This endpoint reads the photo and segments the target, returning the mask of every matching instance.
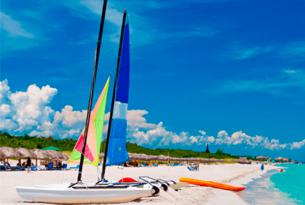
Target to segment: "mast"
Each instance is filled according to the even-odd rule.
[[[101,176],[101,180],[104,180],[105,172],[106,168],[106,164],[108,148],[109,141],[111,128],[113,115],[115,98],[116,98],[117,86],[117,82],[119,73],[121,56],[122,46],[123,39],[124,35],[125,26],[127,13],[125,9],[123,16],[123,19],[121,29],[120,41],[119,46],[117,62],[115,78],[114,83],[113,91],[112,102],[111,107],[109,120],[107,133],[105,150],[104,155],[102,170]]]
[[[93,70],[93,76],[91,86],[90,95],[88,105],[86,120],[84,134],[84,141],[81,154],[79,169],[78,173],[77,182],[81,182],[83,166],[85,149],[86,147],[88,131],[90,119],[91,112],[92,106],[92,99],[93,99],[95,83],[98,66],[99,60],[99,56],[102,39],[103,30],[104,26],[105,17],[107,4],[107,0],[104,0],[103,4],[101,20],[99,29],[99,33],[95,53],[94,65]]]

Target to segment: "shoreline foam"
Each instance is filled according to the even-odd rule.
[[[270,179],[272,175],[277,174],[281,174],[277,172],[279,171],[273,170],[269,170],[269,171],[263,174],[262,177],[256,179],[252,181],[247,184],[248,190],[248,192],[241,193],[241,197],[249,204],[253,204],[284,205],[295,205],[297,204],[293,200],[289,198],[287,194],[278,190]]]

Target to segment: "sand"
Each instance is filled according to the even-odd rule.
[[[200,165],[200,171],[188,171],[186,166],[179,166],[173,167],[169,166],[147,167],[119,167],[115,166],[107,168],[106,178],[110,180],[118,180],[123,177],[130,177],[137,178],[146,175],[157,178],[168,179],[178,181],[180,177],[186,177],[197,178],[207,180],[212,180],[229,183],[235,185],[245,185],[253,179],[261,176],[260,166],[256,164],[249,165],[233,164],[222,164],[218,165]],[[126,203],[129,204],[205,204],[216,205],[220,204],[233,205],[239,205],[247,204],[240,196],[240,194],[228,191],[211,188],[194,186],[187,186],[189,187],[184,187],[178,192],[171,189],[167,192],[162,191],[158,196],[145,198],[136,202]],[[17,194],[15,190],[15,186],[24,186],[50,184],[70,183],[76,181],[77,174],[77,170],[70,170],[68,171],[37,171],[28,173],[21,171],[0,172],[0,204],[30,204],[23,201]],[[83,180],[85,182],[95,182],[97,179],[97,169],[90,166],[85,166]],[[276,167],[265,165],[265,172]]]

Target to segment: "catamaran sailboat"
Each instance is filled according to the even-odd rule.
[[[121,32],[116,73],[115,77],[108,129],[106,140],[106,146],[101,176],[101,180],[96,183],[90,184],[84,184],[82,181],[82,173],[84,160],[95,166],[98,166],[100,153],[106,103],[109,84],[109,77],[102,92],[99,97],[93,110],[91,111],[94,88],[98,65],[100,49],[106,10],[107,0],[104,0],[100,28],[95,56],[94,70],[90,93],[85,127],[78,140],[70,157],[73,160],[80,160],[77,182],[70,184],[59,184],[27,187],[23,186],[16,187],[17,193],[27,201],[36,202],[70,204],[101,203],[119,203],[132,201],[144,197],[151,196],[159,192],[158,188],[150,183],[144,182],[134,182],[130,183],[118,182],[109,182],[104,178],[106,169],[106,165],[111,165],[122,164],[128,160],[128,154],[126,148],[126,130],[127,124],[126,117],[128,101],[129,75],[129,28],[126,22],[126,11],[124,12]]]
[[[110,183],[105,186],[100,186],[95,184],[89,185],[84,185],[84,184],[71,187],[67,184],[39,186],[25,187],[18,187],[16,188],[19,195],[27,201],[34,202],[52,203],[65,204],[80,204],[103,203],[120,203],[132,201],[140,198],[145,197],[152,196],[155,192],[151,185],[147,184],[144,184],[137,186],[113,184],[113,187]]]

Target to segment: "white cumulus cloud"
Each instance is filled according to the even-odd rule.
[[[0,131],[18,135],[27,134],[34,136],[52,136],[60,138],[74,137],[78,137],[82,130],[85,122],[86,114],[87,110],[76,110],[70,105],[66,105],[59,111],[55,111],[50,105],[52,100],[57,93],[57,89],[48,85],[40,87],[34,84],[30,85],[25,91],[11,91],[7,79],[0,82]],[[224,130],[220,130],[215,137],[207,134],[207,132],[201,129],[197,134],[193,135],[187,132],[183,132],[177,133],[166,128],[163,122],[152,123],[147,121],[146,116],[150,113],[146,110],[139,109],[135,110],[129,110],[127,113],[128,127],[127,131],[128,135],[127,139],[131,142],[142,145],[158,147],[170,147],[185,148],[204,147],[206,143],[210,143],[218,145],[243,146],[273,150],[286,150],[300,149],[305,146],[305,139],[289,143],[282,143],[277,139],[271,139],[267,137],[256,135],[252,136],[242,131],[236,131],[231,134]],[[105,116],[106,123],[104,133],[107,129],[107,124],[109,117],[109,113]]]
[[[57,89],[48,85],[39,87],[35,84],[29,85],[26,91],[11,92],[7,79],[0,82],[0,131],[7,132],[18,135],[27,134],[34,136],[42,136],[71,137],[71,133],[75,134],[80,132],[82,126],[85,118],[86,111],[73,111],[73,107],[68,105],[64,107],[61,111],[54,111],[50,105],[53,98],[57,93]]]

